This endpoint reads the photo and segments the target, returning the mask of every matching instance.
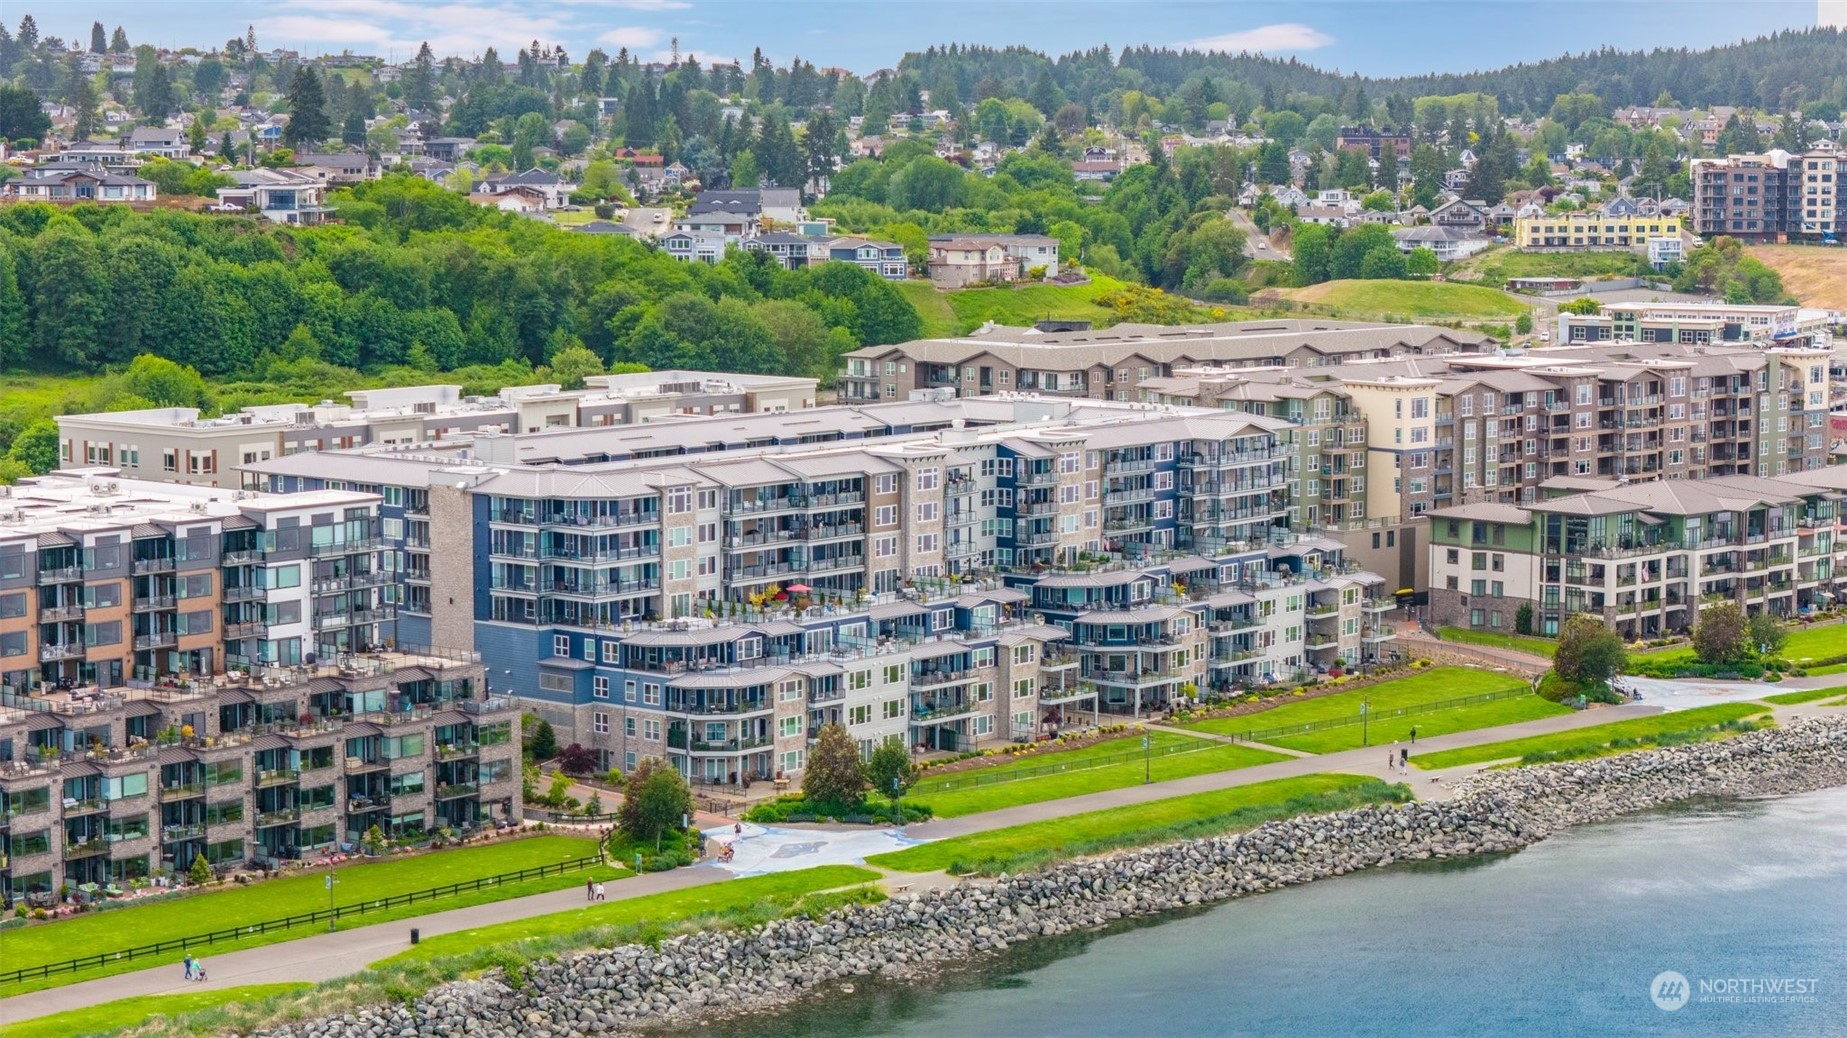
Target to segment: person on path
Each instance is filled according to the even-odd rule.
[[[183,960],[183,977],[187,980],[191,980],[193,976],[194,960],[190,953],[187,953]]]
[[[1408,749],[1401,748],[1400,753],[1400,766],[1404,768],[1408,768]]]
[[[1388,751],[1387,763],[1388,771],[1395,770],[1395,761],[1393,755]]]
[[[206,969],[202,959],[197,959],[193,961],[192,968],[193,974],[192,979],[196,982],[202,983],[206,981]]]
[[[586,901],[592,901],[595,899],[595,884],[593,879],[586,878]]]
[[[606,901],[606,891],[602,882],[596,883],[594,892],[596,901]]]
[[[1410,730],[1410,742],[1414,745],[1416,741],[1417,734],[1417,730],[1414,725]]]

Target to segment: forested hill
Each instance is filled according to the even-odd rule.
[[[862,345],[906,341],[920,333],[918,313],[890,284],[851,264],[833,263],[795,272],[743,253],[714,265],[681,263],[655,249],[615,236],[579,234],[487,209],[419,178],[396,174],[332,195],[344,225],[298,229],[245,218],[86,204],[65,208],[26,202],[0,207],[0,369],[92,372],[154,352],[218,379],[251,376],[280,358],[366,369],[405,365],[433,372],[474,365],[551,364],[562,351],[587,346],[603,363],[833,377],[839,354]]]
[[[907,54],[899,67],[940,93],[943,76],[952,78],[957,95],[965,100],[989,96],[1025,96],[1051,88],[1094,111],[1111,109],[1111,93],[1133,89],[1165,98],[1205,86],[1238,117],[1246,116],[1267,97],[1277,103],[1294,93],[1334,99],[1440,96],[1479,92],[1495,96],[1505,114],[1544,114],[1560,94],[1592,92],[1611,105],[1651,105],[1665,93],[1681,106],[1737,105],[1782,112],[1817,99],[1839,103],[1847,96],[1847,32],[1830,29],[1785,32],[1707,50],[1659,49],[1645,52],[1608,49],[1482,71],[1384,79],[1328,72],[1296,59],[1138,47],[1126,49],[1112,61],[1107,48],[1052,57],[1020,47],[1001,49],[953,45]]]

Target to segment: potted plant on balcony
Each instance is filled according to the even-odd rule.
[[[374,823],[363,835],[361,839],[362,847],[367,856],[375,857],[381,855],[389,846],[389,841],[378,825]]]

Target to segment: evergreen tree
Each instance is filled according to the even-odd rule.
[[[154,126],[163,125],[168,117],[180,107],[168,72],[164,64],[157,62],[149,69],[145,82],[144,89],[137,94],[138,103],[147,123]]]
[[[809,120],[801,144],[808,179],[824,190],[828,179],[833,174],[839,155],[836,146],[840,131],[838,125],[829,111],[819,111]]]
[[[129,42],[123,27],[119,25],[113,29],[110,40],[109,51],[114,54],[127,54],[131,49]]]
[[[800,187],[806,179],[803,160],[787,121],[778,114],[773,113],[765,117],[758,139],[752,148],[760,172],[772,185],[784,187]]]
[[[107,37],[105,28],[100,21],[94,21],[91,28],[90,51],[97,54],[105,53],[107,47]]]
[[[358,111],[349,111],[344,120],[342,128],[342,141],[346,146],[362,148],[366,145],[366,126],[364,117]]]
[[[39,31],[35,20],[32,15],[28,13],[23,16],[15,34],[16,42],[22,50],[28,51],[36,47],[39,40]]]
[[[433,111],[436,103],[436,87],[433,54],[429,44],[425,40],[420,47],[411,70],[406,75],[404,81],[404,95],[406,103],[410,108],[425,112]]]
[[[92,80],[79,69],[73,67],[70,78],[70,88],[66,101],[75,111],[75,124],[72,132],[77,140],[87,139],[96,131],[98,124],[98,100]]]
[[[296,72],[288,92],[289,121],[282,132],[282,144],[298,152],[322,144],[331,133],[332,127],[325,109],[325,101],[319,75],[313,66],[304,65]]]

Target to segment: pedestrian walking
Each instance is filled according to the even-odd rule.
[[[586,878],[586,901],[592,901],[595,899],[595,884],[593,879]]]
[[[1408,768],[1408,749],[1401,748],[1400,753],[1400,766],[1403,768]]]
[[[606,901],[606,894],[603,882],[596,882],[594,890],[595,901]]]
[[[1395,770],[1395,760],[1393,755],[1388,751],[1387,763],[1388,771]]]
[[[183,959],[183,977],[187,980],[191,980],[193,975],[194,959],[188,952]]]
[[[1414,745],[1416,741],[1417,734],[1417,730],[1414,725],[1410,730],[1410,742]]]
[[[202,983],[206,981],[206,969],[202,959],[198,959],[193,961],[192,967],[193,975],[192,979],[196,982]]]

